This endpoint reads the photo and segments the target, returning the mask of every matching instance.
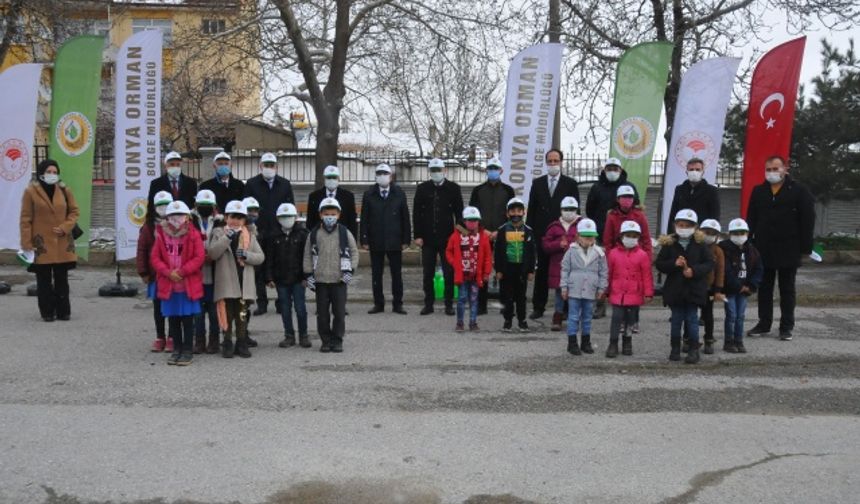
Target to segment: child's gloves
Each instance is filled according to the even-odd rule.
[[[348,284],[346,285],[350,284],[353,276],[351,272],[345,271],[347,272],[343,272],[342,277],[342,279],[343,283]]]

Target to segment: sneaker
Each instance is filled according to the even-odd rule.
[[[300,334],[299,339],[299,346],[303,348],[311,348],[312,344],[311,343],[308,335],[306,334]]]
[[[455,331],[458,332],[462,332],[465,330],[463,322],[457,322],[455,327]]]
[[[160,353],[164,351],[166,343],[164,338],[156,338],[152,343],[151,348],[151,352]]]
[[[545,311],[541,310],[534,310],[529,316],[528,318],[532,320],[536,320],[542,318]]]
[[[518,331],[522,333],[526,333],[530,332],[529,326],[528,325],[526,321],[521,321],[519,322],[518,323]]]
[[[185,352],[180,356],[176,363],[177,366],[187,366],[192,364],[193,357],[192,353]]]
[[[296,339],[294,334],[285,334],[283,340],[277,345],[281,348],[288,348],[296,345]]]
[[[168,337],[165,344],[164,351],[169,353],[173,353],[174,351],[174,342],[172,337]]]
[[[791,341],[793,337],[792,336],[792,332],[789,330],[780,330],[779,333],[779,339],[782,341]]]
[[[502,332],[508,333],[512,332],[512,321],[510,320],[505,320],[505,321],[503,325]]]
[[[474,322],[469,324],[469,330],[473,332],[481,331],[480,330],[480,329],[477,323],[478,322]]]
[[[253,348],[258,347],[258,342],[249,336],[246,337],[247,341],[247,345],[249,348]]]
[[[167,364],[170,365],[176,365],[180,359],[181,357],[181,353],[177,352],[173,352],[168,359]]]
[[[735,345],[737,353],[747,353],[747,352],[743,344],[744,343],[737,343]]]
[[[763,335],[770,333],[770,328],[764,326],[760,324],[757,324],[745,334],[748,336],[752,336],[753,337]]]
[[[632,327],[632,333],[635,334],[639,334],[639,325],[638,323],[634,323]]]

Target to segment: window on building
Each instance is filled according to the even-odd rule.
[[[226,31],[226,21],[222,19],[204,19],[202,22],[202,31],[204,34],[211,35],[217,34]]]
[[[227,90],[227,80],[224,78],[205,78],[204,81],[203,90],[204,94],[210,95],[222,95],[226,94]]]
[[[134,34],[147,29],[161,29],[163,33],[164,46],[168,46],[172,45],[172,20],[168,19],[132,19],[132,30]]]

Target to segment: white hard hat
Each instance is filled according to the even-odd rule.
[[[195,198],[195,203],[198,205],[216,205],[216,198],[214,192],[210,190],[204,189],[198,192]]]
[[[326,208],[335,208],[339,211],[341,211],[341,206],[337,199],[328,197],[321,201],[319,206],[318,211],[321,211]]]
[[[618,158],[610,157],[604,163],[604,167],[609,166],[615,166],[622,167],[622,163],[621,162]]]
[[[743,218],[737,218],[730,221],[728,229],[730,233],[738,231],[744,231],[749,232],[749,227],[747,223]]]
[[[387,164],[384,163],[377,165],[375,171],[379,172],[380,171],[386,172],[390,174],[394,172],[393,171],[392,168]]]
[[[510,199],[507,203],[506,208],[509,209],[513,206],[519,205],[525,208],[525,204],[523,200],[519,197],[515,197]]]
[[[676,213],[674,221],[683,220],[693,222],[694,224],[698,224],[698,217],[696,212],[690,209],[682,209]]]
[[[635,232],[641,234],[641,227],[636,221],[629,220],[622,222],[620,229],[621,234],[628,232]]]
[[[182,157],[178,152],[174,151],[170,151],[165,155],[164,162],[166,163],[172,160],[180,160],[183,158]]]
[[[296,207],[290,203],[283,203],[277,208],[276,215],[277,217],[286,216],[297,216],[298,214]]]
[[[231,160],[231,156],[225,151],[220,152],[214,156],[214,160],[216,161],[220,159],[222,159]]]
[[[248,210],[254,209],[258,209],[260,208],[260,204],[259,203],[255,198],[251,197],[247,197],[242,200],[243,204],[247,211]]]
[[[711,229],[717,231],[718,233],[721,232],[721,225],[717,220],[713,219],[706,219],[699,225],[700,229]]]
[[[580,236],[589,237],[594,237],[598,236],[596,224],[593,220],[586,218],[580,220],[577,224],[577,232]]]
[[[463,209],[462,216],[463,220],[481,220],[481,214],[479,209],[473,206],[468,206]]]
[[[438,158],[433,158],[429,160],[428,165],[428,169],[439,168],[441,169],[445,167],[445,162]]]
[[[323,173],[324,177],[340,177],[340,171],[338,167],[333,165],[329,165],[324,168],[324,172]]]
[[[635,196],[635,190],[631,185],[625,184],[621,185],[617,188],[616,195],[617,197],[626,196]]]
[[[578,209],[579,207],[577,200],[571,196],[567,196],[562,199],[561,203],[560,208],[564,209],[567,208],[574,208]]]
[[[166,211],[166,215],[173,215],[180,214],[189,215],[191,212],[187,205],[182,201],[172,201],[168,206]]]
[[[501,160],[495,157],[492,157],[487,163],[487,170],[491,167],[495,167],[500,169],[504,168],[503,167]]]
[[[260,163],[267,163],[265,162],[277,163],[277,157],[272,153],[264,153],[261,157]]]
[[[245,206],[242,201],[237,200],[233,200],[228,202],[225,208],[225,214],[239,214],[247,216],[247,210]]]
[[[173,201],[173,197],[171,193],[167,191],[160,191],[155,194],[154,199],[154,205],[156,206],[169,204]]]

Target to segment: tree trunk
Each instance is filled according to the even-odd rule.
[[[340,127],[339,129],[339,111],[325,110],[325,106],[314,107],[317,119],[317,135],[315,151],[315,176],[314,181],[317,186],[322,185],[324,168],[329,165],[336,165]]]
[[[23,9],[23,0],[14,0],[9,4],[8,9],[4,15],[6,29],[0,42],[0,65],[3,64],[11,46],[12,41],[17,34],[21,27],[18,26],[18,19]]]

